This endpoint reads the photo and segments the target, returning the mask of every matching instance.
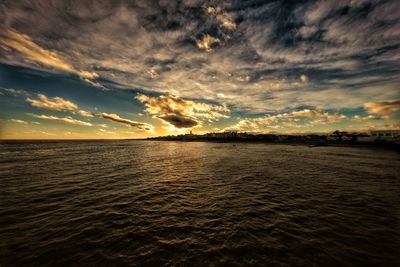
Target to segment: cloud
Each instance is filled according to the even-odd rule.
[[[122,118],[115,114],[101,113],[95,114],[95,113],[79,109],[78,105],[67,100],[63,98],[59,97],[50,98],[42,94],[38,94],[36,99],[26,98],[27,102],[31,103],[32,106],[45,109],[57,111],[66,111],[85,117],[90,118],[95,117],[99,117],[117,122],[123,123],[139,129],[150,130],[153,128],[150,124],[133,121],[126,119]],[[92,125],[89,123],[87,123],[76,120],[70,120],[73,118],[69,117],[61,118],[53,116],[49,116],[41,115],[40,118],[43,119],[63,121],[68,123],[80,125]],[[38,115],[34,115],[39,119]]]
[[[102,132],[97,134],[102,135],[106,135],[104,134],[111,135],[116,135],[116,133],[112,131],[108,131],[103,129],[99,129],[100,132]]]
[[[85,126],[92,126],[92,124],[88,122],[81,121],[73,118],[69,116],[65,117],[61,117],[44,115],[40,115],[29,113],[27,114],[31,116],[33,116],[32,117],[45,120],[56,121],[74,125]]]
[[[300,77],[300,81],[304,83],[308,82],[309,80],[309,79],[306,75],[302,74]]]
[[[28,97],[26,100],[27,102],[31,103],[32,106],[39,108],[57,111],[68,111],[74,113],[72,114],[77,114],[84,117],[94,117],[93,113],[88,111],[82,110],[79,109],[77,104],[73,103],[72,102],[60,97],[49,98],[45,95],[41,94],[37,94],[38,99],[32,99]]]
[[[400,110],[400,100],[392,100],[394,101],[374,102],[369,102],[364,104],[364,108],[366,109],[369,114],[374,114],[381,115],[383,118],[388,119],[392,118],[395,113]]]
[[[78,106],[75,104],[71,102],[60,97],[49,98],[43,94],[39,94],[37,95],[38,99],[34,99],[28,98],[25,100],[30,103],[31,103],[32,106],[45,109],[59,111],[70,111],[77,110]]]
[[[22,120],[16,119],[11,119],[8,121],[20,124],[26,124],[24,125],[29,124],[27,122]]]
[[[185,116],[173,114],[169,114],[171,115],[161,115],[157,117],[168,123],[176,127],[177,128],[191,128],[198,125],[200,123],[199,122],[192,118]]]
[[[248,118],[240,119],[236,125],[226,128],[226,130],[251,131],[262,131],[274,129],[274,130],[279,129],[284,130],[288,128],[298,128],[307,127],[309,128],[317,125],[336,124],[349,119],[346,115],[337,113],[331,113],[321,110],[304,109],[302,110],[294,111],[287,113],[282,113],[275,115],[270,115],[262,117],[256,118]]]
[[[400,122],[395,122],[390,124],[386,123],[372,124],[373,123],[366,124],[360,125],[362,126],[356,126],[348,127],[347,131],[359,131],[366,132],[374,130],[380,130],[378,131],[385,130],[400,130]]]
[[[354,115],[352,118],[353,121],[356,122],[361,122],[377,120],[382,120],[382,117],[380,116],[372,115],[364,116]]]
[[[84,117],[94,117],[94,114],[91,112],[90,112],[83,110],[78,110],[74,112],[74,113]]]
[[[33,63],[39,63],[45,66],[60,70],[67,72],[76,74],[83,79],[93,79],[99,76],[96,73],[87,71],[79,70],[73,66],[69,64],[56,52],[45,49],[33,42],[33,40],[28,36],[11,30],[7,30],[0,34],[0,44],[2,48],[8,49],[12,49],[23,55],[27,60]]]
[[[233,31],[235,30],[237,26],[234,21],[231,14],[224,12],[218,15],[217,14],[217,19],[221,22],[221,26],[227,29],[228,30]]]
[[[198,47],[199,48],[209,52],[216,48],[221,42],[221,40],[208,34],[206,34],[201,38],[203,39],[196,39],[196,43]]]
[[[298,111],[293,111],[293,112],[287,115],[287,117],[303,117],[307,118],[318,117],[328,116],[329,114],[324,111],[320,110],[315,110],[306,109]]]
[[[122,118],[118,115],[116,114],[100,113],[96,116],[103,118],[117,122],[129,125],[132,127],[137,128],[143,130],[151,131],[153,128],[153,126],[149,124],[140,122],[134,121],[128,119]]]
[[[206,8],[206,12],[211,15],[214,15],[217,20],[219,21],[220,25],[220,27],[224,28],[228,30],[233,31],[235,30],[237,26],[231,13],[228,13],[218,6],[214,7],[210,6]]]
[[[168,94],[157,97],[151,97],[141,94],[136,97],[140,102],[144,103],[146,107],[145,111],[177,128],[191,128],[199,124],[201,120],[215,121],[220,119],[230,117],[226,114],[230,111],[226,106],[196,102],[189,100],[185,100],[179,97]]]
[[[0,95],[10,95],[16,97],[23,96],[28,97],[30,95],[27,91],[18,89],[10,88],[4,88],[0,87]]]

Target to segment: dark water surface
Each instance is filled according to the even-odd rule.
[[[376,149],[341,147],[317,147],[253,144],[122,141],[83,142],[48,142],[0,143],[0,266],[119,266],[123,265],[154,266],[288,266],[400,266],[400,156],[396,152]]]

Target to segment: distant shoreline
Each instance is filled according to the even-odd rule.
[[[339,142],[333,142],[335,141],[327,142],[319,142],[313,141],[305,142],[307,141],[301,142],[297,141],[291,142],[286,141],[273,142],[269,141],[253,140],[217,140],[195,139],[185,139],[187,140],[179,139],[175,139],[153,138],[146,139],[136,139],[134,140],[152,141],[169,142],[198,142],[221,143],[241,143],[257,144],[280,145],[294,145],[314,147],[371,147],[390,148],[398,150],[400,149],[400,144],[385,142],[345,142],[347,141]]]

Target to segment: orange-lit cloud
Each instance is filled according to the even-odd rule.
[[[287,115],[288,117],[292,116],[293,117],[317,117],[326,116],[329,114],[325,112],[320,110],[316,110],[304,109],[305,110],[295,111]]]
[[[42,94],[37,94],[38,99],[33,99],[28,97],[26,100],[27,102],[31,103],[32,106],[39,108],[57,111],[69,111],[73,113],[73,114],[77,114],[84,117],[94,117],[93,113],[84,110],[80,110],[76,104],[70,101],[60,97],[49,98],[46,96]]]
[[[331,113],[321,110],[315,110],[305,109],[303,110],[295,111],[288,113],[283,113],[271,116],[267,116],[259,118],[249,118],[241,119],[236,125],[227,128],[227,130],[250,131],[261,131],[267,129],[295,128],[300,128],[309,125],[307,126],[326,124],[332,124],[341,122],[348,119],[347,115],[336,113]]]
[[[210,14],[216,14],[217,13],[219,9],[218,8],[209,6],[209,7],[206,8],[207,13]]]
[[[95,114],[91,112],[79,109],[78,105],[70,101],[63,98],[59,97],[50,98],[42,94],[37,94],[38,99],[26,98],[27,102],[31,103],[32,106],[39,108],[57,111],[67,111],[80,116],[85,117],[97,117],[106,119],[125,124],[139,129],[146,130],[152,130],[153,126],[146,123],[138,122],[123,118],[116,114],[101,113]],[[51,120],[60,121],[72,124],[81,125],[85,125],[90,126],[92,124],[72,119],[71,117],[60,118],[60,117],[41,115],[35,115],[31,114],[32,116],[37,118]]]
[[[361,122],[377,120],[381,120],[382,118],[379,116],[373,115],[363,116],[355,115],[352,117],[352,121],[357,122]]]
[[[133,121],[128,119],[122,118],[118,115],[117,114],[99,113],[97,116],[116,122],[125,124],[130,126],[136,128],[143,130],[151,131],[153,128],[153,126],[149,124],[141,122]]]
[[[211,15],[215,15],[216,18],[219,22],[221,27],[231,31],[235,30],[237,26],[234,21],[232,14],[226,12],[220,7],[214,7],[210,6],[206,8],[206,12]]]
[[[32,117],[45,120],[56,121],[74,125],[85,126],[92,126],[92,124],[88,122],[86,122],[79,120],[73,118],[69,116],[65,117],[50,116],[46,115],[41,115],[33,114],[29,113],[28,115],[32,116]]]
[[[205,34],[202,39],[198,40],[196,40],[196,45],[197,43],[198,48],[202,49],[208,52],[212,51],[217,45],[221,43],[221,40],[208,34]]]
[[[304,75],[300,75],[300,81],[304,83],[307,83],[309,80],[308,76],[307,76],[303,74]]]
[[[8,121],[20,124],[29,124],[27,122],[19,119],[11,119]]]
[[[80,77],[83,79],[93,79],[99,76],[95,73],[78,69],[68,63],[56,52],[45,49],[33,42],[33,40],[28,36],[11,30],[7,30],[0,34],[0,47],[7,49],[12,49],[23,55],[27,61],[34,63],[38,63],[43,65],[49,67],[78,75]]]
[[[83,117],[94,117],[94,114],[91,112],[90,112],[83,110],[78,110],[72,113],[77,114]]]
[[[75,104],[71,102],[60,97],[49,98],[43,94],[39,94],[37,95],[38,99],[36,99],[26,98],[27,102],[31,103],[31,105],[35,107],[40,108],[51,110],[60,111],[69,110],[67,111],[77,110],[78,106]]]
[[[142,94],[136,97],[140,102],[145,103],[147,113],[151,114],[167,123],[176,127],[177,128],[191,128],[198,125],[202,119],[210,121],[213,121],[229,117],[227,114],[229,110],[226,106],[222,106],[203,103],[196,102],[189,100],[185,100],[179,97],[168,94],[157,97],[150,97]]]
[[[394,114],[396,112],[400,110],[400,100],[396,100],[394,101],[374,102],[369,102],[364,104],[364,108],[366,109],[369,114],[376,114],[380,115],[385,119],[390,119]]]
[[[231,15],[228,13],[224,12],[218,15],[217,14],[217,18],[220,22],[222,27],[223,27],[228,30],[233,31],[235,30],[237,26],[233,20],[232,15]]]

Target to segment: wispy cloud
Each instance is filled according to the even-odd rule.
[[[83,110],[77,110],[72,113],[79,115],[83,117],[86,117],[90,118],[95,116],[94,115],[92,112],[90,112]]]
[[[79,70],[65,61],[57,52],[48,50],[43,48],[37,44],[28,36],[12,30],[8,30],[0,33],[0,44],[2,48],[14,50],[23,55],[25,59],[33,63],[38,63],[43,65],[49,67],[67,72],[76,74],[83,79],[93,79],[99,76],[94,72]]]
[[[30,95],[27,91],[18,89],[10,88],[4,88],[0,87],[0,95],[10,95],[15,97],[19,97],[23,96],[25,97],[29,97]]]
[[[147,130],[152,130],[153,126],[147,123],[138,122],[123,118],[116,114],[110,114],[101,112],[99,113],[95,113],[79,109],[78,105],[72,102],[61,97],[56,97],[50,98],[43,94],[37,94],[37,99],[28,98],[25,100],[33,106],[39,108],[56,111],[66,111],[84,117],[91,118],[96,117],[106,119],[125,124],[138,129]],[[72,124],[81,125],[91,126],[93,124],[73,119],[70,117],[65,117],[63,118],[54,116],[38,115],[31,114],[31,116],[42,119],[60,121]],[[105,127],[102,124],[101,127]]]
[[[39,108],[50,110],[59,111],[69,111],[73,113],[73,114],[77,114],[84,117],[94,117],[93,113],[83,110],[79,109],[77,104],[74,103],[61,97],[58,97],[50,98],[43,94],[37,94],[37,99],[33,99],[28,97],[26,100],[28,102],[33,106]]]
[[[78,106],[75,104],[71,102],[60,97],[49,98],[43,94],[39,94],[37,95],[38,99],[34,99],[28,98],[25,100],[30,103],[31,103],[32,106],[39,108],[47,109],[49,110],[62,111],[66,110],[70,111],[77,110]]]
[[[35,118],[46,120],[61,122],[74,125],[85,126],[92,126],[92,124],[91,123],[75,119],[69,116],[63,117],[52,116],[44,115],[40,115],[29,113],[27,114]]]
[[[20,124],[25,124],[23,125],[29,124],[27,122],[19,119],[11,119],[8,121]]]
[[[123,118],[116,114],[100,113],[96,115],[98,116],[105,119],[107,119],[116,122],[125,124],[138,129],[150,131],[153,129],[153,126],[147,123],[144,123],[131,120]]]

